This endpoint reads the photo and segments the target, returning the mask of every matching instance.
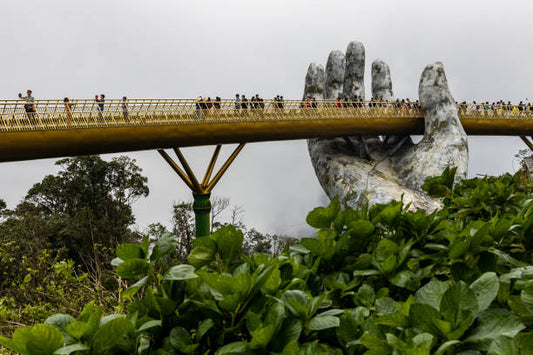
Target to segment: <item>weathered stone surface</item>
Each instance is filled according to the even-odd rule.
[[[417,145],[412,147],[393,160],[393,168],[397,171],[401,171],[399,176],[406,186],[415,189],[419,188],[428,177],[440,175],[447,166],[457,166],[457,178],[466,178],[468,163],[468,151],[467,136],[460,122],[455,102],[449,90],[442,63],[438,62],[426,67],[421,76],[419,87],[419,97],[421,105],[425,112],[425,133],[423,138]]]
[[[325,99],[337,99],[339,95],[342,95],[343,91],[344,74],[345,62],[345,56],[341,51],[335,50],[330,53],[326,66],[326,74]]]
[[[308,70],[305,81],[304,98],[309,96],[314,97],[318,100],[324,99],[324,92],[325,84],[326,80],[325,73],[323,66],[317,63],[311,63],[308,68]]]
[[[364,80],[365,58],[365,49],[362,43],[355,41],[349,43],[346,51],[345,62],[345,68],[343,88],[343,97],[349,100],[353,100],[360,96],[363,100],[365,97]]]
[[[393,93],[390,69],[387,63],[380,59],[377,59],[373,61],[371,69],[372,81],[372,99],[391,102],[395,100]],[[381,147],[385,152],[388,155],[394,154],[394,152],[413,146],[413,142],[409,136],[389,136],[384,138]]]
[[[440,203],[430,198],[421,190],[421,186],[427,177],[440,175],[447,166],[456,166],[458,170],[457,177],[462,178],[466,177],[468,161],[468,151],[466,135],[459,121],[455,104],[448,88],[443,68],[441,62],[427,66],[420,79],[419,93],[421,104],[425,111],[426,130],[422,141],[413,146],[409,137],[392,149],[389,142],[377,138],[349,139],[342,137],[331,139],[313,139],[308,141],[310,157],[319,181],[330,198],[338,195],[346,207],[358,207],[365,203],[376,204],[402,199],[414,209],[420,208],[430,211],[440,208]],[[323,71],[310,67],[307,74],[305,91],[306,95],[318,97],[321,92],[325,92],[325,98],[334,98],[335,93],[342,89],[338,87],[341,57],[336,51],[331,53],[326,70],[325,89],[314,83],[322,83]],[[379,59],[372,64],[372,90],[375,97],[383,96],[384,100],[393,100],[392,85],[388,65]],[[360,67],[364,60],[359,59],[357,69],[351,54],[347,56],[345,75],[356,77],[356,73],[363,73],[365,69]],[[364,55],[364,49],[354,44],[351,50]],[[356,96],[353,86],[343,92]],[[369,155],[361,159],[363,149],[368,150]],[[353,83],[351,78],[343,82]],[[359,83],[359,89],[365,86]]]
[[[377,100],[393,101],[394,99],[392,88],[392,83],[389,66],[382,59],[377,59],[373,61],[371,69],[372,81],[372,97]]]

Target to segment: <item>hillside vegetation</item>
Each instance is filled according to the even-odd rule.
[[[454,170],[447,170],[439,177],[429,179],[423,187],[431,196],[442,199],[444,207],[438,212],[409,211],[408,206],[398,201],[359,210],[342,209],[336,197],[327,207],[318,207],[308,214],[307,223],[316,229],[315,238],[304,238],[279,254],[260,253],[242,254],[244,233],[231,225],[222,226],[209,237],[195,239],[184,263],[171,257],[180,241],[173,234],[164,233],[152,244],[147,236],[139,243],[121,244],[115,247],[116,258],[112,260],[121,290],[118,298],[102,295],[86,304],[82,311],[72,316],[68,309],[60,309],[41,323],[16,329],[11,337],[0,337],[0,344],[9,349],[26,354],[361,354],[533,354],[533,187],[523,182],[520,174],[470,179],[454,185]],[[58,271],[66,273],[66,288],[84,280],[68,280],[70,274],[68,263]]]

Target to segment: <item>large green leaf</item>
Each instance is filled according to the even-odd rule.
[[[391,348],[385,339],[376,335],[365,332],[359,340],[364,346],[370,350],[369,354],[376,355],[382,355],[391,354]]]
[[[349,228],[347,232],[353,238],[364,240],[368,240],[373,234],[375,229],[374,224],[369,221],[365,220],[352,221],[354,222],[349,223],[348,228]]]
[[[453,347],[455,345],[461,342],[458,340],[451,340],[444,343],[435,351],[434,355],[443,355],[449,352]]]
[[[162,321],[160,320],[149,320],[141,325],[141,326],[137,328],[137,332],[139,333],[144,332],[150,329],[157,328],[162,326]]]
[[[221,260],[227,265],[237,260],[241,253],[242,246],[243,240],[243,233],[239,230],[237,230],[234,226],[230,225],[219,229],[215,232],[213,234],[211,237],[216,240],[217,244],[218,252]]]
[[[262,326],[250,332],[252,338],[250,342],[250,348],[254,350],[266,348],[270,342],[275,331],[276,327],[273,323],[268,325]]]
[[[201,268],[201,267],[210,263],[215,259],[215,251],[207,247],[203,246],[199,246],[194,248],[189,254],[187,260],[190,264],[196,268]]]
[[[52,354],[56,355],[69,355],[76,352],[89,350],[92,349],[88,345],[80,343],[75,343],[77,344],[73,344],[65,346],[57,350]]]
[[[151,261],[155,261],[160,259],[168,255],[173,252],[176,248],[178,242],[176,238],[169,233],[164,233],[156,242],[152,251],[150,258]]]
[[[520,353],[518,348],[515,342],[514,338],[509,337],[505,336],[500,336],[492,341],[488,349],[487,355],[519,355]]]
[[[75,321],[65,326],[65,330],[68,335],[77,340],[80,340],[92,330],[92,324],[82,321]]]
[[[366,284],[362,284],[359,288],[353,297],[356,304],[357,305],[365,306],[365,307],[369,308],[373,307],[375,300],[375,292],[371,285]]]
[[[361,330],[365,323],[365,315],[368,316],[369,313],[367,309],[365,314],[365,307],[359,307],[358,309],[354,309],[348,310],[339,316],[340,321],[340,325],[335,330],[337,337],[342,344],[347,348],[349,348],[350,344],[358,340],[361,334]]]
[[[289,344],[294,341],[295,342],[299,339],[302,332],[302,324],[298,319],[294,318],[288,318],[284,319],[281,327],[272,340],[272,348],[276,351],[281,351]]]
[[[93,351],[97,353],[103,353],[113,349],[118,344],[125,340],[128,333],[133,332],[134,327],[131,321],[125,317],[119,317],[111,320],[101,326],[95,334],[93,340]]]
[[[191,265],[183,264],[181,265],[177,265],[170,268],[167,271],[163,277],[163,280],[183,280],[190,279],[198,277],[199,276],[195,274],[195,268]]]
[[[311,301],[309,296],[304,292],[300,290],[289,290],[284,292],[282,296],[282,300],[290,312],[295,316],[302,319],[306,319],[309,311]]]
[[[435,310],[439,310],[442,297],[446,291],[449,287],[448,283],[437,280],[431,280],[431,281],[418,290],[415,295],[415,299],[417,303],[424,303],[432,306]]]
[[[373,224],[380,223],[387,226],[394,226],[399,215],[400,215],[402,207],[401,203],[393,201],[393,202],[387,205],[379,206],[374,207],[381,207],[381,208],[378,214],[373,216],[371,220]]]
[[[306,329],[313,331],[318,331],[331,328],[337,327],[340,325],[340,321],[338,317],[329,315],[318,315],[309,320],[306,324]]]
[[[410,306],[409,313],[409,320],[412,327],[422,330],[423,332],[427,332],[437,337],[445,336],[447,334],[442,334],[443,332],[436,324],[441,319],[441,315],[435,308],[428,304],[422,303],[415,303]]]
[[[46,324],[54,326],[59,329],[62,330],[69,324],[75,321],[75,319],[71,316],[67,314],[55,314],[50,316],[43,322]]]
[[[331,201],[328,207],[318,207],[314,209],[307,215],[306,220],[309,225],[315,228],[329,228],[336,217],[340,209],[340,204],[339,200],[336,195]]]
[[[467,318],[472,314],[476,312],[478,305],[476,297],[473,291],[468,286],[465,282],[460,281],[447,290],[442,297],[439,309],[445,320],[449,321],[454,329],[458,326],[460,322]]]
[[[532,314],[533,312],[533,280],[530,280],[525,283],[520,295],[520,297],[523,303]]]
[[[15,329],[12,339],[4,337],[0,337],[0,343],[1,345],[18,353],[24,353],[26,348],[26,344],[31,337],[31,327],[21,327]]]
[[[116,249],[116,253],[117,257],[123,260],[136,259],[144,259],[146,256],[141,246],[137,244],[120,244],[122,245],[118,245]]]
[[[31,334],[26,343],[26,349],[25,354],[30,355],[50,355],[63,346],[64,338],[60,331],[56,327],[46,324],[36,324],[31,329]]]
[[[405,288],[409,290],[414,291],[418,289],[420,282],[420,278],[416,274],[409,270],[402,270],[394,275],[390,280],[393,285],[400,287]]]
[[[218,349],[215,353],[215,355],[247,355],[251,354],[250,349],[248,344],[244,342],[235,342],[225,345]]]
[[[199,324],[197,331],[196,341],[197,341],[201,340],[206,333],[212,328],[216,325],[212,319],[206,319]]]
[[[335,250],[335,241],[331,238],[320,240],[313,238],[302,238],[299,243],[305,248],[310,251],[314,254],[321,257],[326,260],[330,260],[334,256]]]
[[[478,312],[483,311],[489,307],[498,294],[499,286],[499,280],[497,275],[493,272],[486,272],[470,285],[470,288],[474,293],[477,299],[478,305]]]
[[[184,328],[180,327],[176,327],[171,330],[170,335],[170,342],[173,347],[183,353],[187,354],[191,354],[195,353],[195,351],[199,344],[193,344],[189,332]]]
[[[134,278],[137,276],[146,274],[148,272],[150,264],[146,260],[142,259],[130,259],[120,263],[117,267],[117,274],[121,277],[127,279]]]
[[[479,314],[477,323],[478,325],[472,332],[470,336],[465,340],[468,342],[473,342],[478,343],[481,349],[487,350],[491,342],[495,339],[501,336],[512,337],[516,336],[521,330],[525,329],[525,325],[523,324],[518,316],[505,309],[489,309]]]

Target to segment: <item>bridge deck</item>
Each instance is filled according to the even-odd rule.
[[[254,142],[354,135],[389,135],[422,134],[424,127],[423,112],[414,105],[398,105],[388,102],[342,103],[339,108],[335,101],[304,102],[297,100],[284,101],[281,105],[277,101],[248,102],[246,109],[240,102],[238,109],[232,100],[208,103],[185,100],[162,99],[152,100],[137,99],[124,102],[117,100],[107,100],[103,110],[92,100],[79,100],[68,102],[49,100],[36,102],[31,106],[20,100],[0,101],[0,161],[12,161],[76,155],[120,152],[150,149],[248,142]],[[503,106],[487,109],[468,105],[459,109],[459,115],[466,132],[472,135],[533,135],[533,107]]]

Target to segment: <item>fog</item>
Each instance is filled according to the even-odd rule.
[[[179,1],[99,0],[87,1],[47,0],[3,1],[0,37],[2,42],[0,99],[10,99],[30,88],[36,98],[90,98],[103,92],[109,98],[125,96],[143,98],[193,98],[197,95],[230,98],[236,94],[258,94],[267,99],[279,94],[287,98],[301,98],[307,68],[310,62],[324,63],[332,49],[345,50],[349,41],[358,40],[365,44],[367,65],[366,80],[367,96],[370,96],[370,63],[378,56],[390,64],[394,94],[400,98],[418,98],[418,81],[424,66],[436,61],[443,62],[452,94],[459,101],[531,101],[533,69],[529,63],[532,54],[530,21],[533,3],[522,1],[357,1],[274,0],[268,1]],[[327,198],[319,185],[310,162],[305,141],[249,143],[213,191],[215,195],[229,197],[232,203],[245,209],[244,223],[261,231],[302,236],[312,232],[305,226],[305,215],[313,208],[327,203]],[[125,154],[135,159],[149,180],[150,196],[134,205],[139,230],[154,222],[169,223],[172,202],[192,199],[190,192],[154,150]],[[525,147],[518,137],[470,137],[470,175],[513,173],[520,167],[515,155]],[[12,209],[23,198],[27,190],[46,175],[58,172],[53,159],[0,164],[0,196]],[[214,147],[183,149],[198,175],[203,173]],[[230,146],[223,149],[227,156],[234,148]],[[116,155],[103,155],[107,160]]]

